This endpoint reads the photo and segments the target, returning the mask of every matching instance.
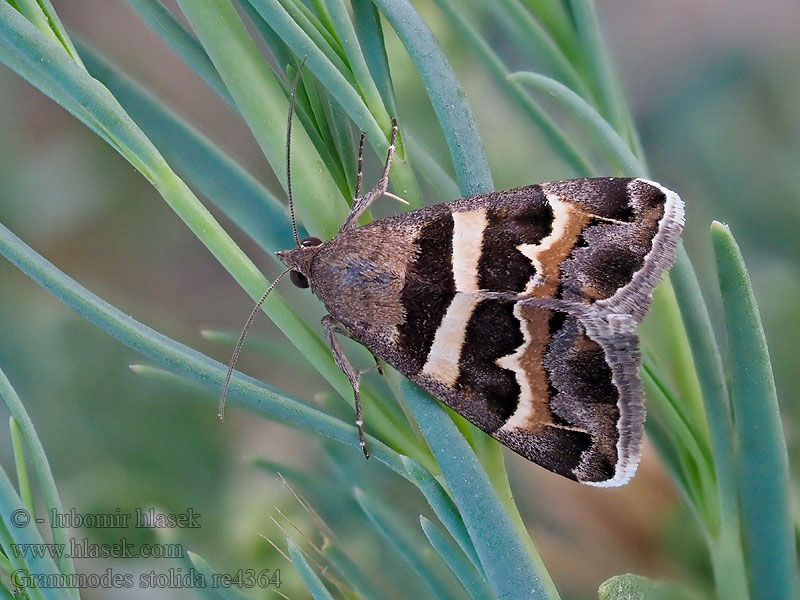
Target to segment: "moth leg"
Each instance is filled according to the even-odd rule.
[[[337,334],[347,335],[349,338],[349,332],[337,321],[331,315],[327,315],[322,318],[322,323],[325,328],[328,339],[336,364],[348,378],[353,388],[354,394],[356,418],[356,424],[358,429],[359,441],[360,446],[366,458],[370,458],[370,454],[366,441],[362,408],[359,389],[360,384],[361,372],[354,368],[345,354],[336,336]]]
[[[359,218],[376,199],[387,193],[389,173],[395,150],[395,146],[398,130],[397,121],[393,117],[391,137],[383,172],[373,189],[363,196],[358,196],[355,200],[348,216],[340,228],[341,232],[354,226],[357,222]],[[399,198],[393,194],[388,194],[397,199]]]
[[[384,376],[384,369],[385,361],[375,354],[371,353],[376,363],[374,369],[376,369],[379,375]]]
[[[366,134],[362,131],[360,135],[359,147],[358,148],[357,171],[356,192],[354,201],[361,196],[363,177],[363,148]]]

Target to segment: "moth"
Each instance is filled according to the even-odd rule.
[[[297,247],[277,253],[297,287],[310,288],[329,311],[322,321],[336,362],[353,386],[361,447],[368,458],[359,390],[360,375],[343,352],[338,335],[350,337],[507,447],[548,470],[595,487],[624,485],[634,474],[640,458],[645,413],[640,372],[639,342],[635,329],[647,312],[660,277],[672,265],[684,220],[684,205],[677,194],[646,179],[609,177],[548,182],[439,204],[358,225],[359,218],[376,199],[388,194],[388,180],[398,129],[395,121],[381,178],[369,192],[361,194],[364,134],[359,145],[357,195],[348,216],[332,240],[298,239],[289,183],[289,198]],[[232,358],[225,389],[249,327],[278,277],[253,311]]]

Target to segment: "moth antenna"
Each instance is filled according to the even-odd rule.
[[[278,275],[255,306],[248,319],[240,335],[236,345],[231,359],[223,386],[220,398],[218,416],[224,423],[224,412],[227,393],[234,368],[238,359],[246,337],[254,321],[267,297],[285,274],[293,269],[287,268]]]
[[[302,69],[307,59],[307,55],[302,60],[297,71],[291,92],[287,128],[286,154],[287,160],[287,184],[288,200],[294,237],[298,247],[301,245],[297,229],[291,182],[291,135],[293,116],[296,99],[296,95],[299,84]]]

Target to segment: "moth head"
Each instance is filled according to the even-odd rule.
[[[302,240],[297,248],[292,249],[279,252],[277,254],[280,259],[290,270],[290,278],[293,284],[300,288],[308,288],[310,284],[309,280],[312,262],[323,243],[319,238],[313,237],[307,237]]]

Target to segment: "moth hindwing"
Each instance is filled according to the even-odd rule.
[[[661,274],[672,265],[683,222],[683,203],[676,194],[655,183],[635,178],[599,178],[549,182],[436,205],[356,226],[358,214],[385,191],[385,176],[375,189],[355,202],[351,216],[332,240],[279,253],[285,265],[303,275],[330,313],[324,320],[336,360],[358,390],[359,374],[348,362],[336,340],[336,333],[348,335],[512,450],[550,470],[577,481],[600,486],[622,485],[634,474],[640,455],[644,416],[638,339],[634,328],[644,318]]]

